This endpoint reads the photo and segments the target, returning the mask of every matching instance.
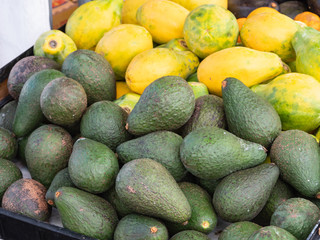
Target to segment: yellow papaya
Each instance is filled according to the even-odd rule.
[[[282,130],[299,129],[307,132],[311,132],[320,126],[320,84],[316,79],[309,75],[300,73],[287,73],[279,76],[266,84],[261,84],[251,87],[254,92],[266,99],[271,103],[279,115],[282,123]]]
[[[239,30],[238,24],[236,19],[234,15],[228,10],[220,6],[212,4],[207,4],[199,7],[191,11],[187,18],[186,18],[183,30],[184,38],[189,49],[196,54],[199,58],[204,58],[213,53],[225,48],[227,48],[235,46],[238,38]]]
[[[199,64],[199,60],[196,55],[189,51],[177,51],[167,48],[154,48],[143,52],[135,56],[130,63],[127,69],[125,78],[128,85],[131,90],[139,94],[142,94],[145,88],[151,83],[157,79],[161,77],[171,75],[175,76],[179,76],[185,79],[191,74],[195,72]]]
[[[108,31],[115,26],[120,25],[121,19],[121,12],[123,4],[123,0],[96,0],[94,1],[90,1],[82,5],[75,10],[71,15],[68,20],[66,24],[65,31],[67,35],[71,37],[76,44],[79,49],[94,49],[99,40],[103,37],[104,33]]]
[[[186,18],[189,13],[189,11],[180,5],[176,3],[172,2],[168,0],[150,0],[138,8],[136,17],[138,24],[146,28],[151,34],[155,43],[161,44],[166,43],[175,38],[183,38],[183,26]]]
[[[122,13],[121,23],[126,24],[138,24],[137,20],[136,19],[136,15],[138,8],[149,0],[125,0],[123,4]]]
[[[210,93],[220,96],[222,96],[221,89],[221,84],[224,79],[228,77],[233,77],[238,79],[244,83],[245,85],[249,87],[273,78],[284,72],[284,68],[288,68],[287,65],[282,62],[279,56],[273,53],[259,51],[245,47],[238,46],[224,49],[214,53],[204,59],[200,64],[197,71],[198,80],[204,83],[208,88]]]
[[[61,31],[59,30],[49,30],[49,31],[42,33],[37,39],[34,45],[33,50],[35,56],[40,56],[47,57],[54,60],[61,65],[66,57],[71,53],[77,50],[77,47],[73,40],[67,35]]]
[[[144,27],[136,25],[130,24],[122,24],[115,27],[106,33],[104,35],[100,40],[97,45],[95,51],[96,52],[104,56],[106,60],[110,63],[114,71],[117,80],[124,79],[127,67],[134,56],[146,50],[153,48],[152,36]]]
[[[132,92],[129,87],[126,83],[125,81],[116,81],[116,99],[118,99],[122,96],[128,93],[132,93]]]
[[[228,6],[228,0],[170,0],[177,3],[184,7],[190,11],[191,11],[196,8],[202,5],[207,4],[215,4],[225,8],[226,10]]]
[[[295,60],[296,55],[291,43],[293,37],[296,31],[302,27],[298,23],[289,17],[280,13],[276,12],[264,12],[256,14],[248,18],[243,25],[240,31],[240,35],[241,41],[245,47],[247,47],[258,50],[263,51],[276,53],[284,62],[290,62]]]
[[[132,110],[136,104],[139,100],[140,99],[140,95],[135,93],[126,93],[116,100],[113,102],[119,105],[121,107],[129,114]]]

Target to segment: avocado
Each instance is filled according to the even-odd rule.
[[[70,155],[68,166],[70,177],[73,183],[79,188],[88,192],[95,193],[95,194],[104,192],[108,190],[114,183],[117,175],[119,171],[118,161],[113,151],[105,145],[99,142],[86,138],[80,138],[74,143],[71,157]]]
[[[45,197],[48,204],[52,206],[55,206],[54,199],[55,194],[57,190],[61,187],[76,187],[72,181],[69,174],[68,169],[68,167],[61,170],[56,174],[51,183],[50,186],[47,191]]]
[[[117,193],[120,199],[135,212],[153,217],[158,217],[165,220],[180,223],[189,220],[191,216],[191,208],[186,197],[172,176],[163,165],[151,159],[136,159],[124,164],[117,175],[115,187]]]
[[[17,155],[18,145],[17,140],[12,132],[4,128],[0,127],[0,158],[11,160]]]
[[[249,141],[259,143],[268,149],[274,140],[280,133],[282,127],[280,118],[277,112],[269,102],[256,94],[239,80],[235,78],[226,78],[222,83],[222,95],[228,126],[228,130],[239,137]]]
[[[196,99],[195,103],[195,107],[194,111],[192,115],[185,125],[181,129],[181,134],[183,138],[192,131],[202,127],[213,126],[225,129],[226,127],[226,120],[222,98],[214,95],[206,95],[200,97]]]
[[[27,56],[18,61],[12,68],[9,74],[7,85],[9,93],[14,99],[18,99],[22,88],[24,84],[28,79],[31,76],[35,73],[45,69],[51,69],[60,70],[60,66],[58,63],[51,59],[46,57],[36,56]]]
[[[38,72],[32,75],[26,82],[23,87],[19,98],[15,116],[13,124],[13,131],[17,137],[21,137],[25,136],[29,134],[41,124],[45,119],[41,109],[40,102],[40,97],[43,90],[48,83],[54,79],[60,77],[64,76],[64,74],[56,70],[52,69],[47,69]]]
[[[154,160],[162,164],[172,175],[176,181],[179,181],[186,175],[187,171],[182,163],[180,159],[180,146],[183,140],[182,137],[177,134],[170,131],[163,130],[150,133],[140,137],[127,141],[119,145],[116,149],[117,154],[119,159],[123,164],[135,159],[142,158],[149,158]]]
[[[213,196],[213,194],[217,186],[221,180],[221,179],[216,180],[206,179],[196,178],[196,183],[204,189],[212,196]]]
[[[32,132],[28,139],[25,151],[26,162],[32,178],[40,182],[47,188],[49,187],[53,179],[58,172],[64,168],[67,167],[68,161],[72,151],[72,137],[67,131],[60,127],[55,125],[50,124],[48,125],[44,125],[38,128]]]
[[[105,199],[113,206],[117,213],[120,218],[121,218],[129,214],[134,213],[127,205],[123,203],[116,192],[114,184],[109,190],[101,194],[101,198],[102,197]]]
[[[116,212],[109,202],[99,196],[86,192],[82,190],[70,187],[61,187],[56,191],[54,200],[61,218],[62,223],[64,227],[72,231],[94,238],[106,240],[112,240],[114,231],[119,221]]]
[[[2,208],[9,211],[24,215],[37,220],[43,221],[47,221],[51,215],[51,207],[47,203],[45,199],[46,188],[42,184],[37,181],[33,179],[22,178],[12,183],[5,192],[2,199]]]
[[[129,214],[120,220],[118,224],[114,233],[114,240],[166,240],[169,238],[168,233],[166,227],[163,223],[156,219],[146,216],[138,214]]]
[[[45,86],[41,94],[40,99],[40,103],[41,109],[44,115],[51,123],[63,126],[70,126],[74,125],[79,122],[87,106],[87,97],[84,89],[81,84],[74,80],[70,78],[66,77],[60,77],[53,80]]]
[[[193,113],[195,105],[195,97],[191,87],[188,84],[183,78],[176,76],[166,76],[158,79],[151,83],[143,92],[138,102],[129,115],[127,121],[127,128],[129,132],[135,135],[142,135],[161,130],[166,130],[170,131],[178,129],[186,123]]]
[[[252,234],[248,239],[249,240],[297,240],[293,235],[284,229],[280,228],[276,226],[267,226],[261,228]]]
[[[203,233],[193,230],[185,230],[176,234],[169,239],[172,240],[210,240],[208,236]]]
[[[175,223],[167,222],[166,225],[171,235],[173,235],[180,231],[187,230],[194,230],[208,234],[213,231],[217,224],[217,217],[214,211],[212,203],[212,199],[210,195],[206,191],[196,184],[187,182],[180,182],[179,186],[183,192],[187,199],[191,207],[192,214],[190,219],[182,223]]]
[[[187,170],[197,177],[205,179],[217,180],[235,171],[255,166],[261,163],[265,160],[267,155],[265,149],[262,145],[244,140],[223,129],[216,127],[203,127],[195,130],[190,133],[184,138],[180,148],[180,154],[181,160]]]
[[[77,81],[82,85],[85,90],[87,96],[88,104],[89,105],[99,101],[106,100],[113,101],[116,97],[116,88],[115,77],[114,72],[109,62],[101,55],[91,50],[80,49],[73,52],[67,56],[62,65],[61,71],[68,77],[73,79]]]
[[[13,100],[4,105],[0,110],[0,127],[7,129],[12,132],[13,130],[13,122],[15,115],[16,110],[18,102],[19,101]]]
[[[253,233],[261,228],[262,227],[252,222],[246,221],[241,221],[239,222],[238,222],[231,224],[225,228],[219,236],[218,240],[247,240]]]
[[[213,196],[213,204],[217,214],[224,220],[230,222],[244,221],[251,220],[258,215],[258,214],[262,209],[267,201],[274,186],[279,176],[279,169],[274,163],[265,163],[254,167],[238,171],[227,176],[218,184]]]
[[[292,198],[295,196],[293,189],[291,186],[284,182],[279,178],[276,183],[272,190],[270,195],[265,205],[262,210],[253,221],[259,224],[259,225],[266,226],[270,224],[271,217],[274,212],[278,206],[287,200],[287,199]]]
[[[311,197],[315,197],[320,191],[320,149],[316,140],[309,134],[301,130],[288,130],[282,132],[275,140],[271,147],[270,154],[271,161],[278,165],[282,179],[288,183],[304,196]]]
[[[8,187],[13,183],[18,180],[22,178],[22,173],[18,167],[17,168],[16,164],[11,161],[5,159],[1,159],[0,157],[0,170],[1,168],[0,175],[0,203],[1,201],[3,196]]]
[[[320,210],[315,204],[308,200],[303,198],[291,198],[284,202],[280,205],[278,207],[273,214],[271,218],[270,225],[277,226],[286,230],[296,237],[299,240],[305,240],[311,232],[314,227],[317,223],[320,217]]]
[[[81,136],[87,138],[100,142],[106,145],[113,151],[115,151],[117,146],[126,141],[130,140],[132,137],[125,128],[125,126],[128,114],[119,106],[115,103],[110,101],[101,101],[95,103],[88,107],[86,111],[82,117],[80,125]]]
[[[199,82],[197,75],[197,72],[193,73],[187,77],[186,81],[189,82]]]

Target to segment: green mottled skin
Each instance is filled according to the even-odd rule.
[[[305,240],[308,236],[314,227],[317,223],[320,217],[320,210],[315,204],[308,200],[303,198],[291,198],[283,203],[276,209],[271,218],[270,225],[277,226],[286,230],[296,237],[299,240]]]
[[[47,188],[49,187],[52,181],[55,176],[59,171],[67,166],[69,158],[71,154],[73,144],[71,135],[65,130],[59,126],[48,124],[50,125],[44,125],[38,128],[29,136],[25,151],[26,162],[32,178],[40,182]]]
[[[224,178],[218,185],[213,196],[213,204],[218,216],[227,221],[230,222],[244,221],[251,220],[258,215],[267,201],[274,186],[279,176],[279,168],[274,164],[262,164],[255,167],[235,172]]]
[[[20,95],[13,124],[13,131],[17,137],[21,137],[25,136],[29,134],[41,124],[45,119],[40,104],[40,97],[43,90],[48,83],[57,78],[65,76],[65,75],[57,70],[51,69],[45,69],[34,74],[27,80],[22,89]]]
[[[192,131],[201,127],[214,126],[225,129],[226,127],[226,119],[224,111],[223,101],[220,97],[213,95],[206,95],[200,97],[196,99],[195,104],[195,109],[192,115],[187,122],[181,129],[181,135],[184,137]]]
[[[44,69],[53,69],[60,70],[60,65],[56,62],[53,60],[46,57],[36,56],[27,56],[20,60],[15,64],[11,70],[9,75],[7,84],[8,90],[10,94],[14,99],[18,99],[24,84],[28,79],[31,76],[35,73],[40,71]]]
[[[121,217],[121,218],[129,214],[134,213],[127,205],[123,203],[117,194],[115,188],[115,186],[112,186],[108,191],[101,194],[101,196],[107,200],[115,209],[119,217]]]
[[[4,128],[0,127],[0,158],[2,158],[10,160],[14,158],[17,155],[18,145],[17,141],[14,134],[10,131]]]
[[[55,206],[54,199],[55,194],[57,190],[61,187],[75,187],[75,186],[70,177],[68,170],[68,168],[64,168],[57,173],[51,183],[50,186],[47,191],[45,196],[46,200],[50,205]]]
[[[292,40],[292,44],[294,49],[296,53],[296,68],[297,72],[306,74],[310,75],[314,77],[320,82],[320,72],[319,74],[320,66],[320,42],[319,44],[320,37],[320,33],[316,30],[311,27],[304,27],[297,31],[294,36]]]
[[[153,218],[137,214],[130,214],[121,219],[116,228],[114,235],[114,240],[166,240],[169,238],[167,229],[165,225],[160,221]]]
[[[8,187],[13,183],[18,180],[22,178],[22,174],[19,168],[12,162],[8,160],[0,158],[0,203],[1,201],[3,196]]]
[[[291,185],[299,192],[305,196],[310,197],[315,197],[320,190],[320,150],[317,141],[309,134],[300,130],[289,130],[283,132],[277,137],[272,146],[270,152],[270,158],[272,162],[276,163],[280,170],[282,179]]]
[[[213,4],[206,4],[191,11],[187,18],[186,18],[183,31],[185,40],[189,49],[202,59],[215,52],[226,48],[235,46],[238,38],[239,30],[237,22],[235,16],[228,10],[220,6]]]
[[[55,202],[60,215],[63,226],[72,231],[91,237],[103,240],[112,240],[114,231],[118,222],[118,218],[116,212],[109,202],[102,198],[93,194],[71,187],[62,187],[57,190],[55,197]]]
[[[88,106],[96,102],[104,100],[114,101],[116,96],[116,91],[115,76],[111,66],[109,62],[102,56],[90,50],[81,49],[71,53],[64,61],[62,67],[61,71],[66,74],[66,76],[73,79],[77,81],[82,85],[86,92],[88,101]]]
[[[259,144],[247,141],[240,138],[223,129],[216,127],[204,127],[193,131],[185,137],[180,147],[180,154],[181,160],[187,170],[197,177],[205,179],[217,180],[233,172],[260,164],[265,160],[267,155],[263,146]]]
[[[180,231],[187,230],[195,230],[203,233],[208,234],[213,231],[217,224],[217,217],[214,211],[211,199],[212,199],[210,195],[203,189],[199,186],[193,183],[186,182],[182,182],[178,184],[186,197],[191,207],[192,212],[191,217],[188,221],[181,223],[172,223],[170,222],[166,224],[168,228],[171,235],[173,235]]]
[[[272,190],[271,194],[262,210],[258,215],[253,221],[263,226],[266,226],[270,224],[271,217],[274,212],[279,205],[286,201],[286,200],[295,196],[293,190],[291,186],[284,182],[279,178]]]
[[[83,114],[87,107],[87,97],[84,89],[81,84],[74,80],[70,78],[64,77],[60,77],[53,80],[45,86],[41,94],[40,99],[40,103],[41,109],[45,117],[51,122],[58,125],[67,126],[71,126],[77,123],[81,118]]]
[[[156,47],[159,48],[167,48],[177,51],[190,51],[187,46],[185,40],[181,38],[176,38],[171,40],[165,44],[163,44]]]
[[[15,115],[16,110],[18,102],[19,101],[13,100],[15,101],[11,101],[5,105],[0,109],[0,127],[2,127],[9,130],[9,131],[13,131],[13,122]]]
[[[262,227],[254,223],[247,221],[240,221],[242,222],[237,222],[230,225],[225,228],[219,236],[218,240],[247,240],[253,233],[261,228]]]
[[[111,150],[115,151],[118,145],[131,139],[131,136],[125,128],[127,117],[128,116],[127,112],[115,103],[108,101],[102,101],[94,103],[90,106],[84,114],[81,120],[80,127],[81,134],[82,136],[102,143],[108,146]]]
[[[210,240],[208,236],[203,233],[193,230],[187,230],[180,232],[174,235],[170,240]]]
[[[175,133],[168,131],[156,131],[129,141],[127,141],[119,145],[116,150],[119,159],[122,163],[126,163],[132,160],[140,158],[149,158],[154,160],[162,164],[172,175],[176,181],[180,181],[186,174],[187,172],[180,159],[180,146],[183,140],[182,137]]]
[[[195,98],[192,89],[183,78],[176,76],[165,76],[154,81],[145,89],[136,105],[131,112],[127,120],[128,126],[128,131],[135,135],[141,135],[160,130],[174,130],[179,128],[185,124],[193,113],[195,104]]]
[[[207,191],[212,197],[213,195],[213,194],[217,186],[221,180],[221,179],[216,180],[206,179],[197,178],[196,180],[197,184]]]
[[[116,176],[119,172],[119,168],[118,161],[113,151],[105,145],[99,142],[86,138],[80,138],[73,144],[73,150],[68,163],[70,177],[75,185],[79,188],[92,193],[101,193],[106,191],[114,184]]]
[[[297,240],[292,234],[285,230],[276,226],[268,226],[261,228],[251,235],[248,239],[249,240],[292,240]]]
[[[235,78],[227,78],[222,83],[222,95],[226,117],[229,131],[233,133],[239,137],[249,141],[258,143],[267,148],[271,145],[275,138],[280,134],[281,128],[281,121],[279,115],[270,103],[266,100],[259,96],[242,83],[241,81]]]
[[[191,209],[189,204],[181,189],[167,169],[157,162],[150,159],[136,159],[125,164],[120,170],[118,175],[117,175],[115,188],[119,197],[123,203],[130,207],[134,212],[155,217],[158,217],[165,220],[179,223],[190,219],[191,215]]]
[[[45,198],[46,188],[42,184],[35,180],[26,178],[21,178],[10,185],[4,194],[2,200],[2,208],[6,210],[20,214],[37,220],[44,221],[48,221],[51,215],[51,208],[46,202]]]

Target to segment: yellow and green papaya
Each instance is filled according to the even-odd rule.
[[[69,18],[66,24],[65,33],[70,36],[76,44],[79,49],[87,49],[94,50],[95,46],[107,31],[121,23],[121,13],[123,4],[123,0],[97,0],[93,1],[90,1],[82,5],[75,10]]]
[[[221,50],[212,54],[204,59],[200,64],[197,71],[198,80],[204,83],[208,88],[210,93],[220,96],[222,96],[221,89],[221,84],[224,79],[228,77],[236,78],[243,82],[246,86],[250,87],[273,78],[283,73],[288,66],[282,62],[279,56],[273,53],[259,51],[245,47],[239,47],[232,47]]]
[[[150,0],[138,8],[136,17],[138,24],[146,28],[151,34],[155,43],[161,44],[166,43],[175,38],[183,38],[183,29],[184,23],[189,11],[180,5],[174,2],[167,0]]]
[[[320,83],[313,77],[309,75],[300,73],[287,73],[279,76],[274,79],[267,84],[261,84],[251,87],[254,92],[268,100],[279,114],[282,124],[282,130],[299,129],[307,132],[311,132],[320,126]]]
[[[225,8],[226,10],[228,6],[228,0],[170,0],[177,3],[189,10],[191,11],[196,8],[202,5],[207,4],[215,4]]]
[[[100,40],[97,45],[95,51],[105,57],[106,60],[110,63],[115,74],[117,80],[124,79],[126,70],[129,64],[133,57],[142,52],[149,49],[153,48],[152,36],[144,27],[132,24],[122,24],[115,27],[106,33],[104,35]]]
[[[121,16],[122,14],[121,22],[124,24],[138,24],[137,20],[136,19],[136,13],[139,7],[148,1],[150,0],[125,0],[123,4],[122,12]]]
[[[61,31],[59,30],[49,30],[49,31],[42,33],[37,39],[34,45],[33,50],[35,56],[38,56],[47,57],[54,60],[61,65],[66,57],[72,52],[76,51],[77,47],[73,40],[67,35]]]
[[[135,56],[130,63],[127,69],[126,74],[126,82],[131,90],[139,94],[141,94],[147,86],[158,78],[170,75],[175,76],[181,77],[185,79],[191,74],[195,72],[199,64],[199,60],[197,56],[190,51],[177,51],[167,48],[154,48],[143,52]]]

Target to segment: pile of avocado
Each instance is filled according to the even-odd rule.
[[[236,78],[227,78],[222,83],[222,97],[208,94],[197,98],[187,81],[177,76],[165,76],[154,81],[145,89],[132,111],[126,111],[115,102],[116,91],[115,76],[109,63],[101,56],[90,50],[77,50],[69,55],[61,66],[40,64],[40,60],[33,56],[21,60],[12,69],[9,77],[10,89],[14,89],[15,99],[0,109],[0,186],[1,206],[5,209],[43,221],[49,221],[52,207],[57,208],[64,227],[80,234],[103,240],[208,240],[221,218],[230,224],[219,235],[219,240],[306,239],[320,217],[320,148],[318,142],[311,134],[295,129],[282,131],[281,121],[278,114],[269,102],[256,94]],[[24,179],[19,169],[12,161],[17,158],[23,160],[33,179]]]

